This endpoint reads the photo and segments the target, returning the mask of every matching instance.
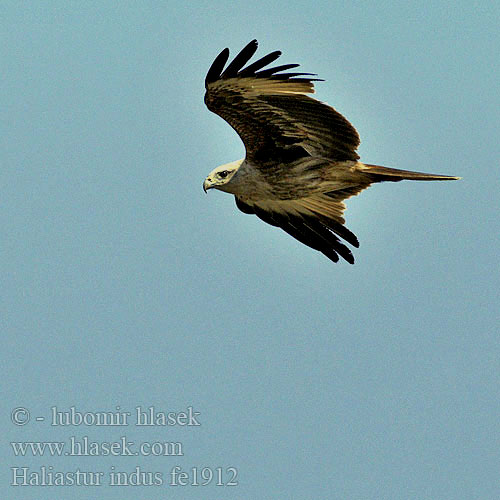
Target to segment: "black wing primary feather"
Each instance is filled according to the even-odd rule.
[[[257,40],[253,40],[243,48],[234,59],[227,67],[224,71],[220,77],[224,79],[231,78],[238,76],[238,73],[242,68],[250,59],[254,55],[257,50],[258,45]]]
[[[252,75],[262,68],[266,66],[277,59],[282,55],[281,51],[275,51],[271,53],[264,56],[248,66],[242,70],[239,74],[240,77],[244,77]],[[299,66],[297,63],[289,67],[295,67]]]
[[[270,212],[262,209],[257,206],[251,206],[235,196],[236,206],[245,214],[255,214],[263,221],[273,226],[278,227],[302,243],[322,253],[327,257],[334,262],[338,262],[340,256],[350,263],[354,265],[354,258],[350,249],[342,243],[334,233],[341,237],[356,247],[360,246],[354,234],[335,220],[324,218],[321,221],[313,217],[285,215],[274,212]]]
[[[227,62],[229,58],[230,53],[228,48],[225,48],[216,58],[210,67],[207,73],[205,80],[205,85],[207,88],[209,84],[218,80],[219,79],[224,67]]]
[[[289,79],[299,75],[306,75],[315,76],[315,74],[309,73],[303,73],[275,75],[276,73],[299,66],[299,64],[287,64],[261,70],[266,66],[281,56],[281,51],[275,51],[262,57],[245,68],[243,67],[251,58],[257,50],[258,42],[254,39],[245,46],[235,57],[224,71],[224,67],[229,59],[229,49],[225,48],[217,57],[212,64],[207,74],[205,81],[205,86],[220,79],[226,79],[238,77],[243,78],[250,77],[267,78],[273,76],[282,79]],[[307,81],[320,81],[320,79],[316,79],[306,78]]]

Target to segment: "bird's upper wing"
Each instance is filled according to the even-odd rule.
[[[340,256],[350,263],[354,264],[354,258],[352,252],[339,238],[341,238],[355,247],[359,246],[357,238],[351,231],[344,226],[343,212],[345,208],[343,200],[356,195],[370,184],[366,184],[335,191],[330,193],[317,193],[304,198],[289,200],[266,200],[248,201],[235,197],[237,207],[244,213],[257,215],[262,221],[280,228],[302,243],[321,252],[332,261],[337,262]]]
[[[229,49],[225,49],[219,54],[208,71],[205,82],[206,89],[205,102],[209,109],[223,118],[234,128],[244,142],[248,160],[255,165],[265,166],[269,163],[292,161],[300,157],[310,155],[336,160],[356,160],[360,157],[356,153],[360,140],[355,128],[339,113],[329,106],[306,95],[314,92],[313,80],[311,73],[292,73],[283,71],[297,67],[299,64],[287,64],[266,69],[262,69],[281,55],[280,51],[272,52],[244,68],[257,49],[257,41],[253,40],[238,54],[228,66],[224,69],[229,57]]]

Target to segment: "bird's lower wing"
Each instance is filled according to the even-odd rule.
[[[342,200],[354,195],[361,191],[365,187],[354,187],[335,192],[315,194],[308,197],[292,200],[268,200],[248,201],[235,197],[238,208],[244,213],[257,215],[260,219],[269,224],[280,228],[302,243],[322,253],[332,261],[337,262],[340,256],[353,265],[354,259],[352,252],[340,239],[341,238],[355,247],[360,246],[357,237],[348,229],[344,225],[343,213],[345,206]]]

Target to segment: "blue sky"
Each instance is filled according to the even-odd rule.
[[[269,499],[498,499],[499,428],[498,251],[499,218],[498,143],[498,9],[493,2],[292,2],[3,2],[1,8],[1,220],[2,414],[2,463],[0,497],[12,499]],[[344,114],[360,132],[362,161],[405,169],[462,176],[461,182],[379,184],[347,202],[346,224],[360,239],[355,266],[334,263],[279,231],[237,210],[231,196],[218,192],[202,193],[202,180],[215,166],[244,157],[244,147],[231,127],[203,107],[203,80],[213,58],[226,46],[234,56],[253,37],[260,41],[260,55],[280,49],[283,63],[295,62],[322,78],[315,95]],[[9,442],[69,441],[72,436],[103,442],[182,442],[184,456],[16,457]],[[12,466],[38,471],[43,465],[58,471],[157,471],[164,475],[162,486],[37,487],[12,486]],[[201,426],[139,427],[50,426],[51,407],[89,412],[114,411],[118,405],[124,412],[153,406],[160,412],[200,411]],[[238,486],[169,486],[171,469],[236,467]],[[11,423],[11,410],[20,407],[28,409],[32,419],[22,427]]]

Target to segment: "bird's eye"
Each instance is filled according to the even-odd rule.
[[[222,170],[224,171],[219,172],[219,177],[224,178],[226,178],[229,173],[230,172],[226,170]]]

